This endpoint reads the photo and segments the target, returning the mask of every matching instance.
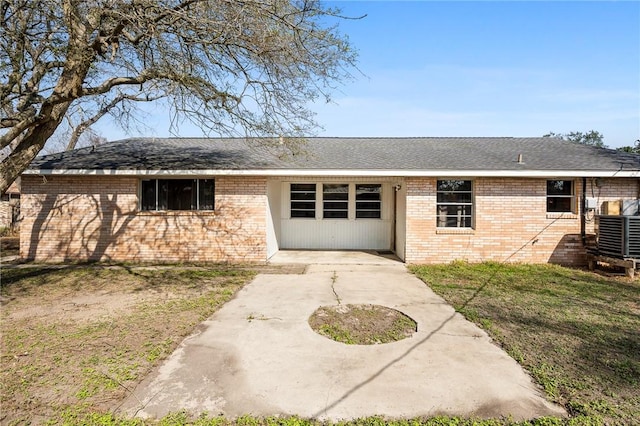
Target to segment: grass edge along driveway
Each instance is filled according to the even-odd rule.
[[[552,265],[505,264],[492,262],[474,264],[456,262],[447,265],[425,266],[410,265],[410,270],[468,319],[479,325],[518,362],[527,370],[540,385],[549,399],[564,406],[572,417],[595,423],[630,425],[640,422],[640,287],[640,281],[619,277],[608,277],[589,272]]]
[[[2,326],[0,386],[0,424],[61,424],[132,425],[151,424],[174,425],[313,425],[328,424],[296,417],[276,418],[243,417],[231,420],[205,414],[197,419],[188,419],[185,413],[175,413],[156,421],[116,418],[108,411],[149,371],[163,360],[184,337],[228,300],[261,269],[223,266],[153,268],[89,266],[83,265],[60,269],[34,266],[24,270],[1,269],[1,298],[7,302],[2,308]],[[505,419],[467,419],[444,417],[396,420],[373,417],[340,423],[346,425],[572,425],[631,424],[640,417],[640,401],[631,392],[638,384],[639,283],[553,266],[507,265],[494,263],[470,264],[457,262],[449,265],[411,266],[412,271],[466,316],[484,328],[518,361],[527,368],[552,400],[564,404],[573,415],[568,419],[543,418],[518,423]],[[83,310],[82,296],[141,296],[123,310],[82,320],[72,317]],[[46,313],[61,307],[62,315],[41,315],[37,308]],[[30,315],[17,315],[21,309]]]

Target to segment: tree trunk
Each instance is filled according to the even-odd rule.
[[[0,192],[4,192],[11,184],[28,166],[32,162],[61,123],[66,113],[74,99],[81,96],[83,82],[94,60],[96,53],[89,45],[86,38],[86,28],[76,2],[69,0],[64,0],[62,6],[70,34],[67,55],[67,61],[49,100],[58,98],[69,99],[56,103],[44,102],[38,116],[42,118],[40,122],[28,130],[26,135],[5,159],[0,164]]]
[[[16,179],[28,166],[43,148],[49,137],[53,134],[60,123],[70,103],[59,104],[54,108],[55,112],[50,119],[29,131],[29,133],[12,151],[0,164],[0,193],[4,193],[8,188]],[[53,115],[57,116],[54,119]]]

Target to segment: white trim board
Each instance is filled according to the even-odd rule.
[[[56,175],[79,176],[125,176],[134,177],[157,176],[252,176],[287,177],[307,176],[312,177],[466,177],[506,177],[527,178],[578,177],[640,177],[640,170],[544,170],[387,170],[303,169],[226,170],[222,169],[180,170],[105,170],[83,169],[27,169],[22,174],[31,175],[52,176]]]

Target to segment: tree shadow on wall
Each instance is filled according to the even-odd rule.
[[[45,199],[39,203],[38,212],[34,220],[29,237],[29,244],[25,260],[61,260],[66,262],[73,261],[104,260],[108,248],[118,240],[127,230],[127,226],[135,216],[134,211],[123,211],[122,207],[118,205],[118,194],[107,195],[103,194],[98,196],[82,194],[65,195],[61,196],[57,194],[46,194]]]
[[[47,194],[39,204],[29,238],[29,244],[25,260],[61,261],[66,262],[91,261],[101,261],[228,262],[254,261],[262,257],[267,258],[264,239],[255,227],[247,225],[251,213],[248,209],[217,202],[215,211],[141,212],[136,208],[123,207],[117,194],[90,195],[86,194],[63,195]]]

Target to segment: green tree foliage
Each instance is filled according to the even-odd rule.
[[[624,146],[616,149],[619,151],[625,152],[629,153],[640,154],[640,139],[639,139],[635,141],[635,145],[633,146]]]
[[[603,148],[607,147],[604,143],[604,137],[599,131],[591,130],[585,133],[576,131],[564,134],[560,133],[549,132],[542,137],[553,137],[568,141],[585,145],[598,147]]]

